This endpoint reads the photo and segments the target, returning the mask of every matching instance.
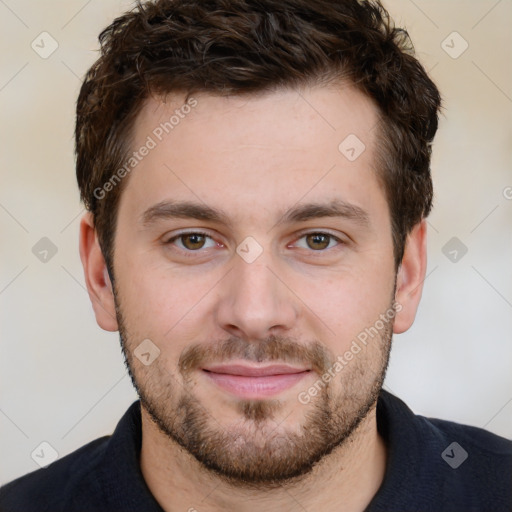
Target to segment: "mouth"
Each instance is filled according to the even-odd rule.
[[[292,387],[307,376],[311,372],[311,368],[297,367],[281,364],[260,366],[241,364],[225,364],[223,365],[214,365],[202,368],[203,374],[211,381],[220,388],[227,392],[240,398],[249,399],[262,399],[276,395]]]

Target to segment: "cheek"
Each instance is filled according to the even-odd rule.
[[[301,287],[299,278],[297,285],[297,295],[304,298],[305,307],[304,314],[316,322],[316,326],[311,326],[312,332],[319,333],[325,333],[325,337],[322,341],[329,345],[330,350],[336,354],[343,353],[360,332],[374,325],[381,315],[389,309],[392,301],[394,278],[393,272],[359,271],[353,268],[329,278],[303,281]]]
[[[134,336],[153,339],[158,342],[167,344],[166,351],[170,350],[179,352],[192,340],[196,341],[201,338],[201,326],[205,324],[199,319],[209,291],[214,287],[219,277],[205,273],[195,276],[160,267],[145,261],[138,262],[130,261],[120,265],[119,277],[121,284],[119,292],[123,315],[127,327]]]

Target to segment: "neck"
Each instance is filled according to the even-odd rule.
[[[291,482],[285,482],[280,488],[265,489],[261,487],[256,490],[230,485],[205,468],[192,456],[160,431],[142,407],[142,432],[141,467],[144,478],[151,492],[164,511],[217,512],[228,510],[243,512],[260,511],[263,507],[266,512],[321,509],[325,512],[363,512],[379,488],[384,478],[386,463],[386,445],[377,430],[375,406],[346,441],[316,465],[312,472]]]

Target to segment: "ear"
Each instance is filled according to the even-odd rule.
[[[421,297],[426,270],[427,262],[427,248],[426,244],[427,236],[426,220],[423,220],[414,227],[407,238],[403,258],[397,274],[397,286],[395,294],[395,300],[397,303],[397,312],[394,325],[394,333],[399,334],[409,330],[414,320]]]
[[[98,325],[103,329],[109,331],[117,331],[118,327],[115,309],[115,305],[111,282],[108,274],[106,265],[98,240],[94,224],[92,213],[88,212],[81,218],[80,229],[80,237],[79,242],[80,256],[84,270],[86,285],[96,318]]]

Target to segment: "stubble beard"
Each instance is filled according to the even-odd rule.
[[[206,471],[235,487],[267,490],[280,487],[287,482],[297,481],[311,472],[315,465],[349,440],[362,422],[374,408],[383,384],[389,361],[393,323],[389,322],[378,336],[329,382],[319,386],[318,395],[305,406],[297,400],[297,408],[304,408],[303,421],[293,430],[282,425],[286,419],[279,415],[283,405],[279,400],[238,400],[235,405],[240,421],[224,429],[220,422],[194,394],[192,372],[215,354],[219,360],[226,361],[235,356],[251,361],[291,361],[313,365],[320,378],[333,365],[334,355],[318,342],[313,342],[306,347],[282,338],[271,336],[259,344],[249,344],[239,338],[231,337],[213,348],[204,344],[186,348],[180,358],[179,366],[182,378],[181,382],[156,359],[149,367],[141,367],[132,355],[137,343],[129,338],[119,302],[116,296],[116,306],[121,344],[127,368],[142,405],[162,433],[196,459]],[[333,384],[337,379],[339,391],[335,391]]]

